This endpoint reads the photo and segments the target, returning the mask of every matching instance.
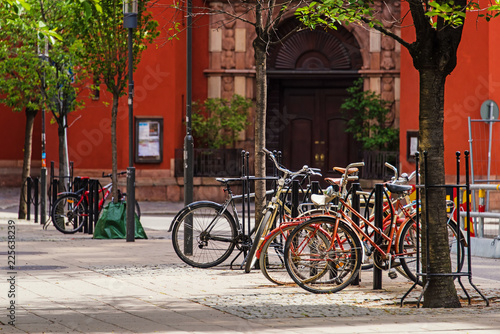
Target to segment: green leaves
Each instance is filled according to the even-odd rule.
[[[425,14],[427,16],[431,18],[431,23],[433,27],[437,28],[438,22],[437,18],[441,18],[444,24],[447,24],[455,27],[463,25],[466,14],[466,8],[455,4],[453,0],[449,0],[448,2],[442,2],[432,1],[428,3],[429,9]]]
[[[321,2],[312,2],[306,6],[298,9],[295,14],[307,26],[312,29],[314,29],[318,26],[324,26],[335,30],[339,24],[346,24],[358,22],[371,21],[370,25],[379,23],[373,19],[373,8],[371,7],[372,1],[354,0],[349,0],[345,1],[341,0],[326,0]]]
[[[399,131],[387,124],[387,116],[390,112],[391,103],[382,99],[379,95],[371,91],[363,91],[363,78],[354,81],[354,85],[346,90],[350,95],[341,106],[341,110],[347,115],[352,115],[348,121],[346,131],[352,133],[355,139],[362,144],[364,150],[397,150],[399,143]]]
[[[214,149],[223,148],[230,145],[234,145],[240,131],[243,131],[248,124],[248,109],[254,105],[250,100],[238,95],[234,95],[231,100],[219,98],[210,98],[201,103],[193,103],[192,122],[193,135],[195,139],[195,146],[202,148],[210,148]]]

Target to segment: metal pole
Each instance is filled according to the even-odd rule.
[[[131,242],[135,241],[135,216],[134,212],[135,202],[135,169],[133,166],[133,98],[134,92],[133,69],[133,28],[129,27],[128,30],[128,56],[129,88],[128,100],[129,112],[129,166],[127,169],[127,216],[126,241]]]
[[[41,190],[40,203],[40,223],[45,225],[46,219],[46,211],[47,189],[47,179],[46,156],[46,139],[45,116],[45,109],[46,108],[42,107],[42,122],[41,145],[41,155],[42,161],[40,181]],[[45,44],[43,60],[48,62],[48,41],[46,36],[45,40]],[[45,74],[45,70],[43,70],[42,77],[42,82],[43,90],[46,90]]]
[[[46,219],[46,213],[47,191],[47,177],[46,156],[45,121],[45,110],[46,109],[42,108],[42,161],[40,181],[41,190],[40,197],[40,223],[45,225]]]
[[[375,187],[375,226],[381,230],[383,229],[383,184],[376,184]],[[382,289],[382,270],[374,266],[373,269],[373,290]]]
[[[184,198],[185,206],[193,202],[193,179],[194,175],[193,159],[194,161],[193,152],[193,145],[191,112],[192,96],[192,21],[192,0],[187,0],[187,28],[186,32],[187,34],[186,65],[186,76],[187,80],[186,91],[186,134],[184,142]]]
[[[361,190],[361,185],[358,183],[353,183],[351,189],[352,193],[351,194],[352,202],[351,200],[351,205],[354,211],[359,212],[360,210],[360,196],[357,192]],[[360,281],[361,281],[360,276],[361,271],[359,271],[358,274],[353,281],[352,285],[359,285]],[[359,218],[353,213],[352,212],[351,217],[351,218],[355,224],[359,226]]]
[[[488,156],[487,175],[487,179],[489,183],[491,171],[491,160],[492,140],[492,129],[493,124],[492,120],[494,120],[494,113],[493,108],[494,110],[494,105],[493,101],[490,102],[489,115],[489,141]],[[489,211],[489,191],[487,191],[486,194],[486,211]]]
[[[194,147],[192,133],[191,106],[192,102],[192,30],[191,32],[192,19],[191,15],[192,9],[192,4],[191,0],[187,0],[187,28],[186,32],[187,36],[186,47],[186,135],[184,139],[184,203],[186,206],[193,202],[193,189],[194,167]],[[187,224],[185,224],[184,235],[184,250],[187,255],[192,254],[193,247],[192,242],[193,238],[192,221],[193,217],[190,215],[187,219]]]
[[[469,139],[470,159],[470,161],[471,183],[474,184],[474,169],[473,150],[472,144],[473,142],[471,128],[471,119],[469,115],[468,119]],[[475,197],[475,192],[476,191],[472,190],[472,205],[473,211],[477,211],[477,209]],[[478,219],[474,218],[474,229],[477,230],[477,220]],[[458,216],[457,219],[458,223],[460,223]],[[457,190],[457,197],[458,195],[458,188]]]

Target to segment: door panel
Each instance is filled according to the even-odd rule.
[[[345,167],[348,163],[356,161],[356,152],[352,135],[345,132],[347,116],[340,111],[340,107],[347,95],[345,88],[319,88],[285,88],[283,94],[282,115],[284,116],[282,138],[281,144],[285,166],[293,170],[300,169],[304,164],[321,169],[325,176],[333,176],[332,167],[336,166]]]

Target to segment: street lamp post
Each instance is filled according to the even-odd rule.
[[[138,0],[124,0],[123,4],[124,28],[128,28],[128,61],[129,83],[128,99],[129,113],[129,166],[127,169],[127,207],[126,242],[133,242],[135,239],[135,216],[134,212],[135,202],[135,169],[133,166],[133,97],[134,93],[133,70],[133,29],[137,28]]]
[[[45,225],[47,213],[46,215],[47,189],[47,179],[46,156],[46,138],[45,115],[45,109],[46,108],[42,107],[42,116],[41,124],[42,122],[41,141],[41,158],[42,163],[40,181],[41,179],[40,206],[40,223]],[[43,53],[38,46],[38,55],[42,62],[48,62],[48,42],[46,36],[45,38],[44,49]],[[45,84],[45,68],[42,75],[42,86],[44,90],[46,89]]]

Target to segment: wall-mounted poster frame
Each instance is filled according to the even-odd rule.
[[[411,130],[407,131],[407,160],[411,162],[415,162],[415,154],[418,150],[418,136],[419,132],[414,130]]]
[[[163,117],[153,116],[135,116],[135,163],[161,163],[163,158]]]

